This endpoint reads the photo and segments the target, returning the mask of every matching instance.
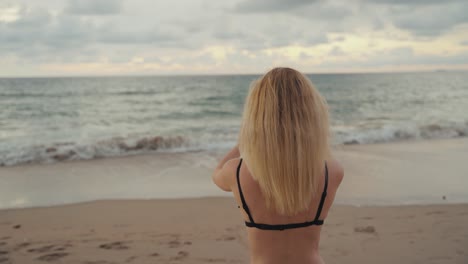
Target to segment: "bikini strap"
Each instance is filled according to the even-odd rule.
[[[254,221],[244,197],[241,186],[240,181],[240,170],[242,163],[242,159],[241,157],[237,170],[237,182],[239,193],[244,211],[246,212],[252,224]]]
[[[315,217],[314,221],[319,221],[319,218],[321,214],[325,200],[327,195],[328,181],[328,168],[326,162],[325,163],[325,180],[324,187],[321,198],[319,206]]]

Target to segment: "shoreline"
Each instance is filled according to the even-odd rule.
[[[0,211],[0,251],[5,263],[65,263],[69,264],[102,263],[247,263],[249,256],[246,230],[234,199],[230,198],[201,198],[197,199],[175,199],[99,201],[53,207],[4,210]],[[468,258],[468,204],[455,205],[437,205],[374,207],[363,207],[336,205],[332,207],[323,227],[320,251],[325,263],[456,263],[465,264]]]
[[[33,166],[43,166],[81,162],[88,162],[112,159],[121,159],[146,156],[194,154],[194,153],[224,154],[224,152],[229,150],[229,148],[223,149],[224,148],[203,149],[192,147],[182,147],[180,148],[155,150],[154,151],[148,150],[139,150],[135,152],[129,152],[124,155],[112,155],[89,158],[71,159],[62,159],[43,161],[31,161],[9,165],[0,162],[0,169],[5,168],[9,168]],[[365,147],[410,144],[428,144],[433,143],[437,144],[454,141],[468,142],[468,135],[464,136],[460,136],[447,138],[420,138],[402,139],[398,140],[369,143],[361,143],[353,141],[348,142],[348,141],[341,143],[332,145],[331,149],[335,151],[344,150],[342,149],[357,147]],[[174,140],[179,137],[174,138],[167,138],[170,140]],[[131,145],[126,148],[132,149]],[[161,136],[156,136],[153,138],[158,138]]]
[[[172,202],[195,201],[211,199],[233,199],[232,195],[229,191],[225,196],[209,196],[191,197],[169,198],[160,198],[134,199],[136,198],[124,199],[119,198],[113,199],[104,199],[84,201],[64,204],[46,205],[42,206],[24,207],[4,208],[0,208],[0,214],[3,212],[12,212],[25,210],[42,209],[58,209],[77,206],[85,206],[90,204],[113,203],[131,203],[164,202]],[[405,207],[417,207],[419,208],[445,206],[468,206],[468,202],[443,202],[439,203],[413,204],[367,204],[361,205],[341,203],[335,201],[333,206],[356,208],[374,208],[391,209]]]
[[[95,160],[83,160],[46,164],[30,164],[22,166],[0,167],[0,208],[20,208],[41,207],[53,205],[70,204],[100,200],[153,199],[166,199],[212,197],[226,197],[231,195],[218,189],[211,182],[211,173],[223,152],[211,152],[167,153],[110,158]],[[468,165],[468,138],[384,144],[346,145],[334,148],[333,153],[345,169],[345,178],[337,195],[337,204],[352,205],[372,205],[377,206],[386,205],[451,204],[468,203],[468,193],[466,193]]]

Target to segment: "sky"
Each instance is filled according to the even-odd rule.
[[[277,66],[289,66],[308,73],[424,71],[443,70],[468,70],[468,0],[229,0],[59,0],[0,0],[0,77],[21,76],[138,75],[205,74],[242,74],[261,73]]]

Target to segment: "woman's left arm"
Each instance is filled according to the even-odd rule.
[[[235,159],[240,157],[240,154],[239,149],[237,144],[233,149],[231,149],[219,163],[217,167],[215,169],[212,176],[213,182],[220,188],[225,191],[231,191],[231,183],[229,171],[224,170],[225,164],[230,160]]]

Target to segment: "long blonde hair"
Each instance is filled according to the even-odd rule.
[[[329,137],[328,108],[325,100],[314,87],[310,80],[298,71],[288,68],[275,68],[253,83],[245,104],[239,139],[239,146],[240,152],[253,177],[258,183],[264,196],[267,208],[284,215],[293,215],[308,209],[311,201],[318,191],[319,177],[323,177],[324,163],[329,153]]]

